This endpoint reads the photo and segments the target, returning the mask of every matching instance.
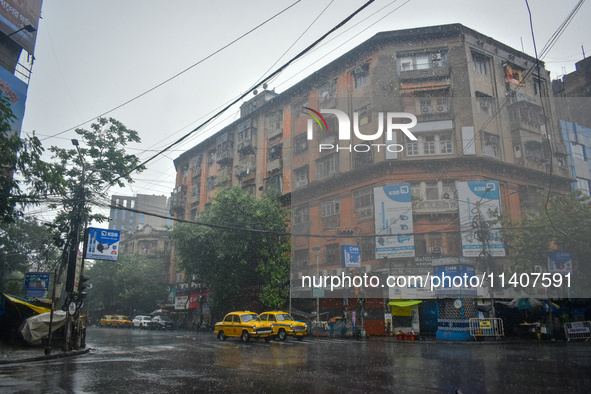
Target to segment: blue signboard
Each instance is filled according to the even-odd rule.
[[[47,292],[49,287],[50,277],[51,273],[30,272],[25,274],[25,298],[47,298]]]
[[[341,245],[341,253],[342,267],[347,268],[357,268],[361,267],[360,252],[360,247],[356,245]]]
[[[572,260],[572,256],[571,252],[561,251],[557,251],[553,252],[548,252],[548,271],[551,273],[567,273],[572,272],[573,265]]]
[[[434,277],[438,277],[439,281],[433,281],[434,289],[436,295],[447,295],[451,296],[470,295],[477,296],[477,288],[470,285],[470,278],[475,275],[475,271],[474,267],[465,265],[444,265],[433,267],[434,271]]]
[[[85,247],[85,259],[109,260],[116,261],[118,258],[119,249],[120,231],[116,230],[93,228],[92,227],[88,229],[88,235]]]

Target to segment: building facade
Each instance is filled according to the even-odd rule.
[[[154,230],[164,231],[170,229],[172,224],[170,219],[166,219],[169,215],[168,196],[163,196],[138,194],[134,196],[113,195],[111,198],[111,204],[109,220],[109,229],[119,230],[123,233],[128,233],[140,230],[148,224]],[[120,206],[126,208],[134,210],[139,212],[123,209],[119,209]],[[149,215],[154,214],[159,216]]]
[[[463,239],[466,233],[473,230],[461,215],[461,190],[467,182],[492,182],[499,187],[497,200],[500,210],[516,218],[535,208],[540,200],[537,192],[552,186],[553,192],[566,192],[571,182],[567,156],[550,87],[549,73],[542,66],[537,73],[536,59],[462,25],[455,24],[380,33],[301,81],[281,94],[265,91],[243,105],[239,119],[180,156],[174,162],[177,172],[176,187],[172,195],[171,210],[175,217],[192,220],[211,202],[217,188],[238,185],[256,197],[275,189],[291,209],[292,253],[292,286],[294,298],[308,298],[298,308],[312,311],[315,298],[311,289],[296,285],[306,275],[422,273],[432,270],[431,261],[435,258],[459,258],[467,255]],[[378,219],[386,223],[383,204],[376,201],[377,189],[406,185],[410,191],[407,213],[398,216],[412,219],[410,253],[397,255],[384,250]],[[357,298],[393,298],[392,289],[355,289],[356,293],[320,298],[320,309],[339,315],[342,310],[357,307]],[[359,246],[361,267],[352,269],[343,267],[342,250],[345,245]],[[400,127],[389,132],[391,123],[408,123],[405,113],[415,115],[418,124],[410,129],[416,141]],[[383,327],[385,304],[366,311],[366,324],[376,320]],[[511,263],[500,256],[493,261],[501,267]],[[409,227],[401,224],[399,229],[387,235],[403,234]],[[342,123],[336,112],[348,115],[349,123]],[[349,128],[351,139],[344,139],[344,126]],[[390,218],[387,227],[399,219]]]

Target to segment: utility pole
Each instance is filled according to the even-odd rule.
[[[316,251],[316,264],[317,268],[316,277],[319,281],[319,253],[320,247],[321,246],[317,245],[312,248],[312,250]],[[316,297],[316,312],[317,322],[321,321],[320,320],[319,311],[319,297]]]

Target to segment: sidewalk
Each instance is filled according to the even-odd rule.
[[[16,363],[40,361],[66,357],[71,357],[89,353],[90,348],[65,352],[60,349],[62,348],[52,348],[51,354],[45,357],[45,348],[41,347],[30,347],[32,348],[2,345],[0,347],[0,365]]]

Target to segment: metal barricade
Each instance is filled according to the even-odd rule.
[[[475,339],[481,337],[495,337],[499,340],[501,336],[504,336],[504,328],[502,319],[498,318],[470,318],[469,321],[470,335],[474,337]]]
[[[591,336],[591,321],[582,321],[580,322],[570,322],[564,324],[564,329],[567,341],[576,340],[582,340],[587,341]]]

